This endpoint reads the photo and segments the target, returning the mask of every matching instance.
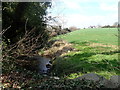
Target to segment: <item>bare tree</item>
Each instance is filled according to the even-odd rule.
[[[118,22],[114,22],[113,26],[116,27],[118,26]]]
[[[65,24],[67,23],[66,17],[63,12],[64,12],[65,8],[64,6],[60,6],[58,2],[57,1],[53,1],[53,6],[52,4],[51,12],[54,12],[53,16],[52,14],[53,20],[52,24],[56,26],[58,26],[62,29],[65,28]]]

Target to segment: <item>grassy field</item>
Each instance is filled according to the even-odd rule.
[[[56,38],[58,39],[62,39],[67,41],[73,44],[73,47],[78,51],[73,51],[68,53],[59,59],[58,57],[57,61],[56,70],[55,70],[57,75],[62,76],[68,78],[75,78],[84,74],[92,72],[96,73],[103,76],[107,78],[110,78],[110,76],[115,75],[120,75],[120,62],[118,58],[118,54],[120,54],[119,50],[118,52],[118,46],[117,48],[118,42],[118,37],[114,36],[118,34],[117,29],[113,28],[107,29],[106,28],[102,29],[101,28],[99,29],[87,29],[79,30],[69,33],[65,35],[61,35]]]
[[[83,29],[75,31],[65,35],[61,35],[56,38],[61,39],[63,39],[68,41],[69,42],[73,43],[86,42],[86,41],[98,43],[109,44],[114,45],[118,45],[118,37],[115,36],[118,35],[118,31],[117,28],[97,28],[99,29],[96,28],[94,29]]]

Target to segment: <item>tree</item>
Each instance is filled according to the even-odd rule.
[[[72,31],[74,31],[78,29],[78,28],[74,26],[72,26],[68,28]]]
[[[116,27],[118,26],[118,22],[114,22],[113,26]]]
[[[46,33],[47,19],[47,8],[51,7],[51,2],[39,2],[41,3],[35,2],[3,2],[2,5],[2,20],[3,24],[2,31],[4,43],[5,42],[10,45],[9,46],[10,52],[13,48],[15,52],[21,54],[27,54],[32,53],[32,52],[40,49],[44,47],[47,42],[48,38],[49,37],[47,31]]]
[[[59,2],[60,1],[53,1],[53,4],[51,8],[51,12],[53,12],[52,16],[52,20],[51,25],[57,26],[61,28],[58,29],[64,29],[65,27],[66,22],[67,24],[66,16],[64,14],[65,7],[61,6]]]
[[[2,6],[3,4],[2,11],[3,9],[3,13],[2,16],[3,14],[2,18],[3,22],[3,26],[2,29],[3,27],[2,31],[3,30],[8,27],[10,26],[10,27],[4,34],[3,32],[3,36],[5,36],[5,38],[10,39],[11,43],[15,43],[17,38],[18,33],[16,33],[20,31],[21,33],[23,29],[24,31],[23,25],[24,27],[24,20],[23,22],[22,18],[24,15],[26,9],[29,4],[30,3],[25,3],[19,2],[21,3],[3,3]]]
[[[14,3],[12,2],[6,3],[8,2],[3,2],[2,7],[3,12],[2,16],[3,24],[2,30],[4,30],[10,26],[10,28],[5,31],[7,32],[3,33],[4,38],[10,39],[11,44],[12,43],[15,43],[20,40],[20,39],[25,33],[25,29],[28,31],[32,29],[34,27],[36,27],[36,34],[39,34],[45,30],[46,24],[46,17],[44,17],[48,14],[47,13],[46,11],[49,6],[50,3],[48,2],[44,3],[40,3],[26,2],[18,2]],[[25,27],[26,21],[27,23],[26,28]]]

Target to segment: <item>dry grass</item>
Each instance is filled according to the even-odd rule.
[[[43,52],[42,56],[45,56],[46,58],[46,56],[52,59],[54,59],[61,56],[66,53],[71,52],[69,51],[74,51],[75,49],[71,46],[73,45],[65,41],[61,40],[58,40],[56,41],[52,44],[52,47],[48,49]]]
[[[104,47],[110,47],[116,49],[118,49],[120,47],[116,45],[106,45],[99,43],[92,43],[88,46],[95,47],[99,46]]]

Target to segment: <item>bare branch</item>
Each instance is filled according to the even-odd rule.
[[[5,29],[3,29],[0,33],[0,35],[3,35],[7,30],[11,28],[11,25]]]

